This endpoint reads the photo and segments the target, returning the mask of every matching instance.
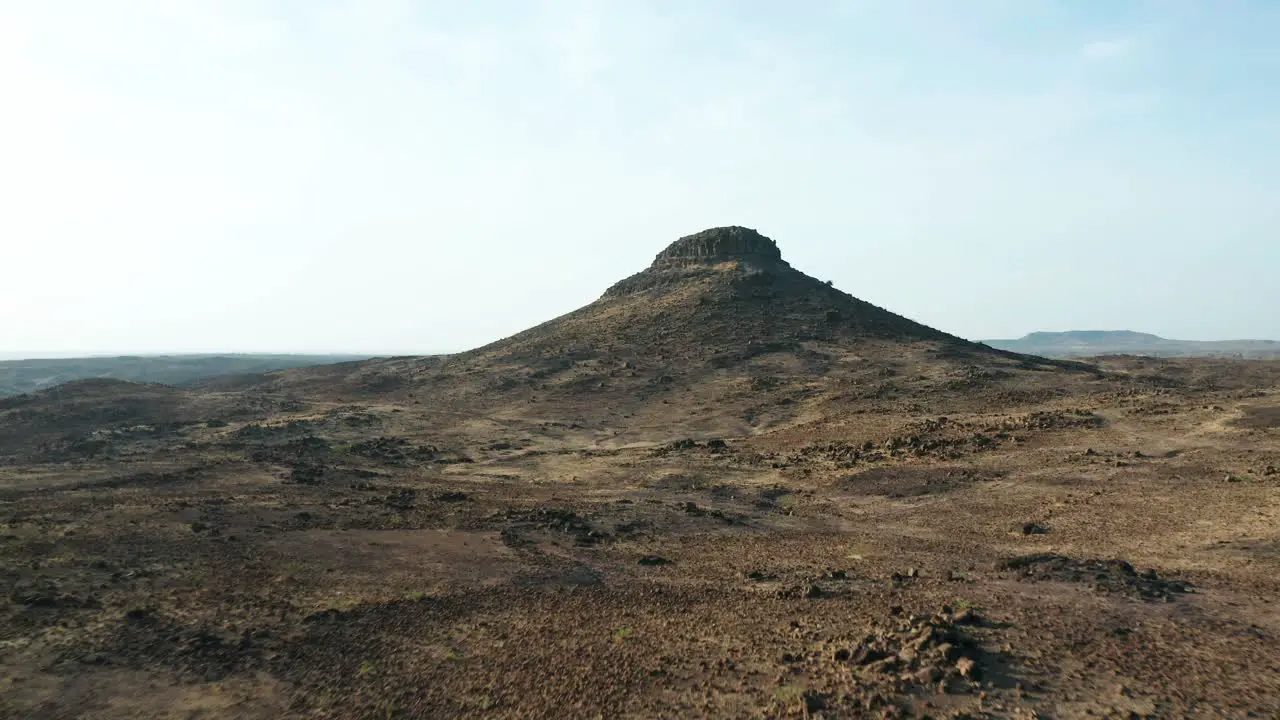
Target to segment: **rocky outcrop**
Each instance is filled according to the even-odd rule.
[[[709,229],[678,239],[658,254],[650,267],[617,283],[605,292],[604,298],[617,297],[671,286],[715,274],[717,267],[733,262],[743,275],[756,275],[764,273],[792,273],[796,272],[782,259],[780,250],[774,241],[752,229],[736,226]]]
[[[787,265],[783,260],[779,249],[774,241],[752,229],[736,226],[709,229],[680,238],[657,255],[651,269],[657,269],[735,261],[747,262],[759,266]]]

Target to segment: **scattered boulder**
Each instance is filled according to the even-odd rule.
[[[386,495],[382,500],[383,504],[394,509],[402,511],[414,510],[417,493],[416,489],[405,487],[401,487]]]
[[[413,446],[407,439],[400,437],[381,436],[367,441],[356,443],[350,446],[349,453],[369,459],[393,465],[400,465],[415,461],[428,461],[436,459],[440,454],[439,449],[433,446]]]
[[[589,521],[570,510],[557,508],[534,508],[526,510],[509,509],[500,517],[510,523],[502,532],[502,539],[509,544],[522,545],[528,544],[520,534],[519,530],[538,530],[556,532],[570,536],[578,546],[586,546],[595,545],[608,538],[607,534],[594,528]],[[518,540],[513,543],[508,540]]]
[[[1140,573],[1128,562],[1121,560],[1078,560],[1052,553],[1039,553],[1007,559],[999,564],[999,569],[1016,571],[1019,580],[1091,583],[1099,592],[1118,593],[1149,601],[1173,601],[1178,595],[1194,592],[1194,586],[1188,582],[1161,578],[1153,568]]]
[[[945,607],[930,617],[912,616],[903,620],[900,613],[890,615],[896,619],[892,626],[869,633],[854,647],[840,647],[830,656],[834,662],[848,665],[863,674],[863,681],[879,678],[901,684],[902,689],[909,691],[912,686],[934,689],[942,682],[942,690],[968,689],[982,679],[982,662],[984,654],[975,639],[965,632],[963,626],[976,624],[981,620],[971,609],[953,613],[950,608]]]
[[[917,568],[911,567],[902,572],[895,572],[891,574],[890,579],[894,584],[916,579],[920,576],[920,572]]]
[[[316,485],[320,483],[326,471],[326,465],[323,463],[316,463],[300,460],[293,463],[288,480],[295,483],[309,485]]]
[[[144,624],[154,622],[156,618],[156,611],[152,608],[132,608],[123,615],[126,622],[133,623]]]

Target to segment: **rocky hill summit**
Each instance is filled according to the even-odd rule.
[[[604,293],[604,298],[621,297],[658,288],[665,288],[713,276],[718,271],[738,270],[743,276],[792,271],[790,265],[785,263],[776,242],[752,229],[735,226],[710,229],[680,238],[658,253],[650,267],[615,284]]]
[[[895,314],[847,294],[788,265],[775,241],[750,228],[732,226],[714,228],[680,238],[658,253],[651,266],[609,287],[599,300],[583,308],[472,352],[480,354],[522,357],[610,352],[632,355],[658,354],[721,364],[735,358],[797,347],[807,341],[849,342],[860,339],[936,341],[976,349],[976,345]]]
[[[348,396],[405,392],[422,385],[437,405],[474,406],[478,403],[546,410],[553,401],[573,404],[584,398],[607,398],[612,408],[655,408],[655,417],[667,412],[660,396],[683,391],[724,407],[727,377],[756,389],[741,396],[755,403],[764,402],[760,387],[812,386],[809,395],[819,397],[816,383],[843,383],[885,399],[911,392],[923,397],[939,386],[967,391],[990,382],[1008,370],[1056,367],[1060,364],[990,348],[924,325],[841,291],[790,266],[775,241],[751,228],[733,226],[712,228],[677,239],[658,252],[650,266],[612,285],[593,303],[472,351],[439,358],[402,358],[363,362],[337,368],[284,373],[280,384],[304,395],[341,389]],[[912,378],[910,391],[900,377]],[[798,414],[801,403],[787,410]]]
[[[655,267],[682,266],[696,264],[712,264],[728,261],[741,261],[766,266],[779,265],[786,266],[776,242],[753,229],[735,226],[710,229],[680,238],[658,254],[654,262]]]

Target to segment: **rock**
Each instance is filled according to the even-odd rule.
[[[827,704],[826,697],[812,690],[809,690],[804,693],[803,698],[805,709],[805,714],[816,713],[826,708]]]
[[[638,560],[638,564],[645,566],[663,566],[672,564],[672,561],[660,556],[654,555],[649,555],[643,557]]]
[[[866,666],[871,672],[886,673],[891,673],[897,668],[898,660],[895,656],[890,656],[870,663]]]
[[[914,676],[915,681],[922,685],[931,685],[941,679],[943,674],[941,670],[935,666],[930,666],[917,671]]]
[[[887,654],[881,651],[870,648],[865,645],[861,645],[853,654],[851,658],[851,662],[856,665],[869,665],[887,658]]]
[[[155,617],[155,610],[150,608],[133,608],[125,613],[125,621],[133,623],[148,623],[154,621]]]
[[[972,658],[962,657],[956,662],[955,667],[962,677],[969,679],[976,679],[976,672],[977,668],[976,663]]]
[[[654,266],[672,266],[710,264],[732,260],[745,260],[768,266],[782,263],[781,254],[775,242],[752,229],[735,226],[710,229],[680,238],[660,253],[655,260]]]
[[[914,651],[918,651],[929,645],[933,641],[934,637],[933,629],[929,628],[924,631],[913,638],[906,646]]]
[[[1038,523],[1032,522],[1027,522],[1022,527],[1022,531],[1023,535],[1046,534],[1049,532],[1049,528]]]
[[[1188,582],[1162,578],[1152,571],[1138,573],[1130,563],[1118,559],[1098,560],[1078,560],[1051,553],[1037,553],[1003,561],[998,565],[998,569],[1015,571],[1020,580],[1051,580],[1090,583],[1099,591],[1127,593],[1149,601],[1171,601],[1175,595],[1194,592],[1193,586]]]

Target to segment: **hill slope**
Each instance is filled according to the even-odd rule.
[[[512,336],[458,355],[427,358],[394,358],[280,373],[257,389],[341,403],[371,398],[424,403],[445,417],[482,415],[516,423],[563,422],[582,428],[586,443],[648,442],[675,435],[728,436],[758,433],[872,402],[913,403],[923,408],[943,400],[985,402],[994,394],[1014,392],[1026,380],[1042,385],[1041,375],[1065,372],[1085,382],[1096,378],[1094,368],[1015,354],[973,343],[919,323],[852,296],[790,267],[773,240],[747,228],[724,226],[680,238],[659,253],[649,267],[611,286],[593,303]]]
[[[713,228],[677,240],[657,255],[650,267],[610,286],[597,301],[504,339],[464,353],[426,358],[390,358],[279,375],[284,386],[340,387],[351,393],[399,391],[430,380],[434,389],[443,390],[449,379],[482,382],[486,391],[531,386],[549,390],[568,381],[579,389],[598,391],[600,383],[640,376],[692,381],[710,374],[753,373],[762,357],[786,362],[805,375],[823,374],[845,360],[885,368],[921,352],[935,359],[935,370],[946,364],[966,366],[981,365],[1047,369],[1068,367],[1064,363],[1016,354],[974,343],[911,320],[850,295],[790,267],[774,241],[746,227]]]
[[[1007,352],[964,340],[880,308],[798,271],[785,262],[775,242],[751,229],[725,226],[682,237],[657,254],[651,266],[610,286],[596,302],[473,351],[447,356],[384,358],[190,382],[179,417],[155,404],[142,386],[138,408],[157,407],[154,419],[143,412],[128,420],[135,425],[150,422],[167,431],[177,422],[272,414],[280,407],[309,407],[320,415],[348,404],[413,405],[415,430],[452,443],[477,428],[506,435],[565,427],[556,441],[573,446],[609,448],[663,442],[682,437],[742,437],[802,426],[808,434],[820,433],[812,425],[853,412],[931,412],[1050,399],[1071,386],[1094,383],[1103,377],[1095,367]],[[0,424],[14,424],[14,438],[33,438],[19,416],[49,404],[48,426],[64,415],[67,393],[39,397]],[[111,403],[120,404],[135,391],[121,385]]]
[[[464,357],[518,360],[560,355],[579,356],[601,355],[678,357],[683,361],[723,366],[758,352],[797,348],[801,342],[858,340],[934,341],[977,351],[977,346],[905,318],[851,296],[794,269],[783,260],[775,242],[748,228],[730,227],[712,229],[681,238],[659,253],[650,267],[613,285],[595,302],[576,311],[474,351]]]

